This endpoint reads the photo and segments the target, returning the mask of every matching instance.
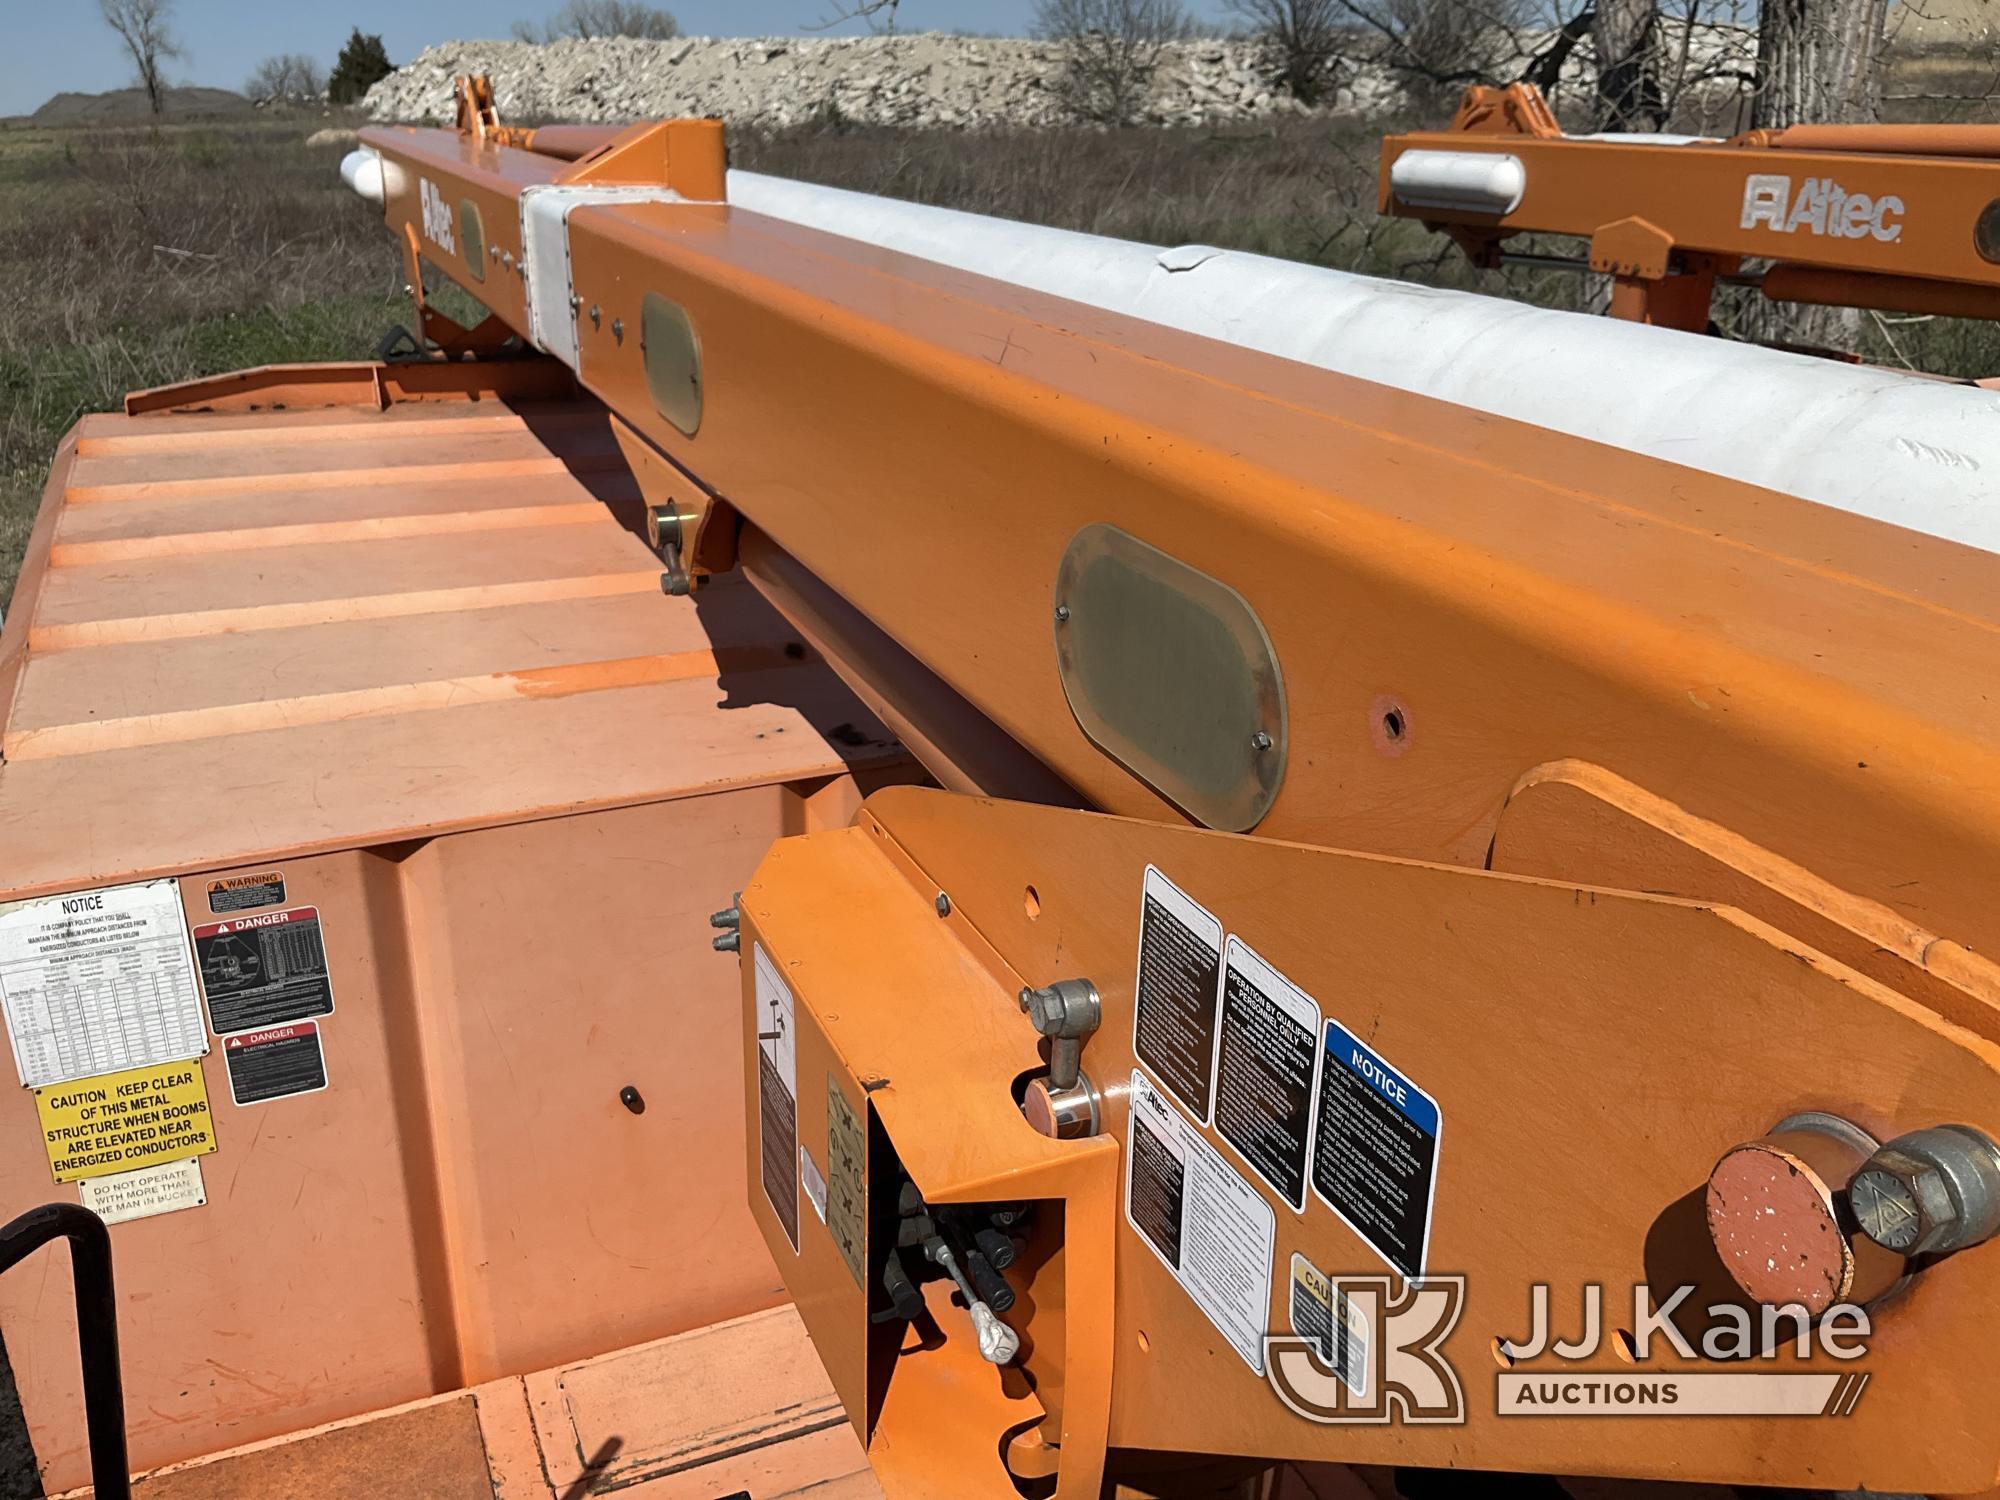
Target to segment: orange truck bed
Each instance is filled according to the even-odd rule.
[[[775,837],[847,821],[867,786],[909,775],[899,747],[747,585],[723,579],[695,600],[665,596],[634,483],[596,402],[504,365],[260,372],[84,419],[60,450],[0,650],[0,817],[8,853],[0,880],[0,976],[25,1085],[0,1110],[0,1199],[17,1209],[56,1198],[104,1205],[107,1162],[135,1171],[112,1226],[133,1466],[144,1470],[389,1408],[409,1432],[455,1422],[515,1378],[777,1305],[786,1297],[743,1204],[736,965],[710,950],[709,912],[727,904]],[[0,1280],[0,1318],[40,1481],[53,1493],[85,1480],[77,1350],[63,1257],[54,1252]],[[34,933],[66,941],[61,899],[104,893],[152,922],[70,962],[37,957]],[[76,1100],[126,1074],[176,1100],[159,1132],[106,1133]],[[110,1034],[102,1002],[151,985],[147,1035]]]

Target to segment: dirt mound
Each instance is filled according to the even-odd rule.
[[[29,117],[35,125],[109,124],[142,123],[152,116],[144,90],[133,87],[94,94],[67,92],[56,94]],[[241,115],[253,112],[256,106],[244,96],[226,89],[197,86],[168,88],[164,101],[164,115],[179,119]]]

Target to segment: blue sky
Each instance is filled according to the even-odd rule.
[[[352,26],[382,35],[392,60],[402,62],[429,44],[454,38],[507,35],[514,19],[542,19],[560,0],[263,0],[176,0],[176,31],[189,55],[171,66],[171,81],[238,88],[261,58],[282,52],[306,52],[329,66]],[[31,112],[54,93],[66,90],[95,92],[131,82],[129,59],[101,20],[95,0],[0,0],[0,116]],[[798,32],[829,14],[827,0],[665,0],[690,35],[765,35]],[[903,29],[972,29],[1018,35],[1025,31],[1033,11],[1032,0],[903,0]],[[1209,16],[1221,12],[1220,0],[1199,0],[1194,9]],[[837,30],[866,30],[853,24]]]

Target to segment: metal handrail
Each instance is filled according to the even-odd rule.
[[[0,1228],[0,1275],[57,1237],[69,1241],[76,1308],[86,1424],[94,1494],[98,1500],[130,1500],[130,1484],[110,1240],[104,1221],[96,1214],[75,1204],[53,1203],[30,1210]]]

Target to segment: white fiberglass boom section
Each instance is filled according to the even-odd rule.
[[[2000,393],[1670,330],[1203,247],[1164,248],[1024,224],[738,171],[729,174],[727,197],[737,207],[1118,313],[1743,481],[2000,554]]]

